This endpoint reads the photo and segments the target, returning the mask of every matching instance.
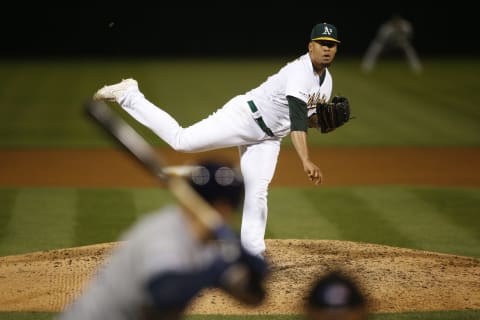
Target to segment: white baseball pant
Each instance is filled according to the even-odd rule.
[[[241,171],[245,182],[245,195],[241,229],[241,242],[248,251],[256,255],[262,255],[266,248],[264,239],[267,221],[268,208],[267,204],[268,188],[274,174],[280,149],[281,137],[269,137],[258,125],[255,121],[247,103],[248,97],[244,95],[235,96],[221,108],[204,119],[186,128],[181,127],[173,117],[147,100],[139,90],[135,89],[129,90],[119,103],[131,116],[151,130],[175,150],[190,153],[237,146],[239,147]]]

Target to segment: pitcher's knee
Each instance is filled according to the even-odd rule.
[[[174,145],[176,146],[172,146],[175,151],[186,153],[192,152],[191,149],[183,145]]]
[[[179,152],[188,153],[197,152],[199,148],[195,148],[192,144],[188,142],[188,139],[185,139],[183,133],[182,135],[183,127],[175,136],[175,137],[170,145],[174,150]]]
[[[195,148],[191,146],[187,145],[176,145],[178,146],[173,146],[173,149],[176,151],[186,153],[194,153],[198,152],[203,151],[203,149]]]

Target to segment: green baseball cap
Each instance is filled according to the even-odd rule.
[[[337,29],[334,25],[326,23],[319,23],[314,26],[311,32],[311,40],[313,41],[324,40],[332,41],[337,43],[341,43],[338,39],[338,34]]]

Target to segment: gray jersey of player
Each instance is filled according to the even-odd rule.
[[[119,245],[101,268],[76,301],[60,315],[59,320],[88,319],[120,320],[125,319],[142,319],[138,315],[149,312],[149,307],[155,304],[145,288],[146,284],[156,275],[173,271],[178,272],[199,272],[212,263],[216,255],[215,248],[211,246],[204,246],[195,239],[185,218],[178,207],[169,206],[160,211],[147,215],[133,228],[121,238]],[[174,297],[177,293],[172,290],[170,294]]]
[[[241,232],[241,241],[245,248],[255,255],[263,256],[266,246],[264,241],[268,212],[267,196],[269,186],[275,172],[282,139],[290,133],[292,142],[298,154],[301,165],[308,178],[317,185],[322,182],[322,173],[319,168],[309,156],[307,137],[309,123],[308,119],[315,111],[314,105],[329,100],[332,92],[332,77],[328,69],[335,57],[339,42],[336,26],[326,23],[319,23],[312,28],[308,45],[308,52],[288,63],[256,88],[232,98],[222,107],[206,118],[188,127],[184,128],[166,111],[147,100],[138,87],[137,80],[127,79],[117,84],[103,87],[94,94],[94,99],[110,101],[115,101],[136,120],[150,129],[175,150],[183,152],[197,152],[230,147],[239,147],[240,165],[245,184],[245,199],[243,209]]]
[[[220,287],[242,302],[250,304],[254,299],[263,300],[263,292],[256,288],[248,298],[252,300],[244,300],[241,295],[234,294],[225,287],[227,279],[224,274],[228,268],[239,261],[244,262],[254,271],[260,284],[267,271],[267,266],[263,260],[250,256],[240,246],[241,254],[236,258],[232,253],[232,246],[225,247],[226,241],[200,240],[193,231],[191,222],[183,208],[173,205],[167,205],[163,209],[146,214],[120,237],[119,242],[82,291],[58,316],[58,320],[105,320],[179,318],[185,308],[200,290],[209,287]],[[225,175],[225,166],[216,166],[222,170],[209,170],[207,177],[198,184],[202,197],[209,202],[221,201],[221,208],[224,215],[228,214],[239,203],[243,189],[242,185],[235,184],[233,179],[212,185],[211,180],[217,180],[218,171]]]

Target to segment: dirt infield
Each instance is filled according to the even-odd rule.
[[[193,314],[280,314],[301,313],[304,293],[315,276],[337,266],[351,272],[365,290],[372,312],[387,312],[480,309],[480,259],[362,243],[320,240],[279,240],[267,239],[267,259],[272,262],[273,271],[267,285],[269,293],[266,303],[257,308],[245,308],[216,290],[204,291],[187,311]],[[370,185],[400,184],[411,185],[480,186],[480,171],[476,168],[480,160],[480,149],[472,148],[375,148],[326,148],[311,150],[311,156],[321,166],[325,179],[325,186]],[[76,248],[69,248],[14,256],[0,257],[0,311],[58,311],[79,292],[94,271],[116,243],[108,243]],[[0,150],[0,186],[144,187],[157,186],[157,182],[124,152],[100,149],[73,150]],[[293,149],[282,149],[272,186],[310,186]],[[238,161],[237,149],[197,154],[182,154],[166,150],[159,150],[169,164],[176,165],[204,157],[226,158],[234,162]]]
[[[480,171],[478,167],[480,160],[480,148],[318,148],[310,150],[310,156],[320,166],[323,173],[325,186],[367,185],[404,184],[411,185],[449,185],[480,186]],[[141,187],[158,186],[158,184],[141,166],[122,150],[96,149],[29,150],[0,150],[0,186],[53,186],[94,187]],[[290,148],[282,148],[272,186],[311,186],[303,171],[295,151]],[[178,165],[205,158],[223,158],[238,163],[238,149],[188,154],[171,151],[170,149],[157,149],[168,164]]]

